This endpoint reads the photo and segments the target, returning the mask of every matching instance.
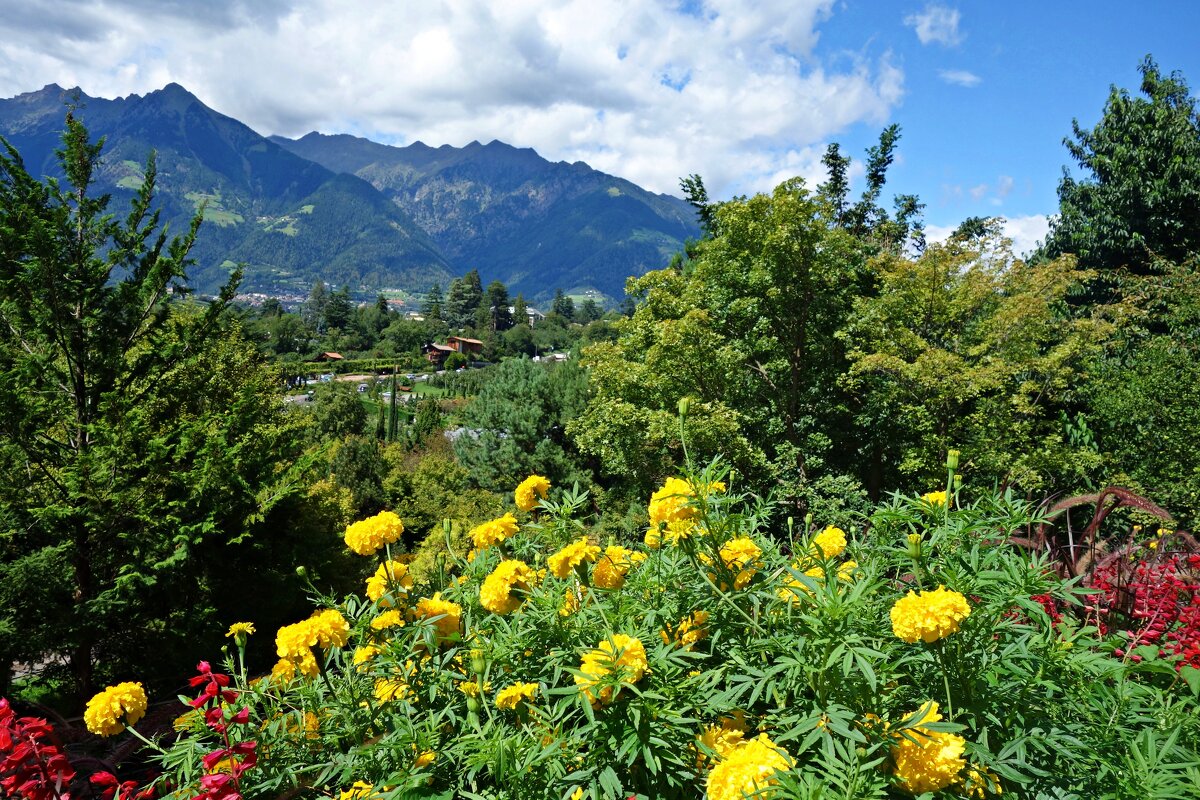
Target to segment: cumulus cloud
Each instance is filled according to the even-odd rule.
[[[919,13],[905,17],[904,24],[913,28],[921,44],[926,45],[934,43],[950,46],[959,44],[964,37],[959,31],[960,11],[946,6],[930,3]]]
[[[699,172],[715,197],[767,189],[782,175],[813,174],[824,143],[858,123],[883,125],[903,95],[903,74],[887,54],[842,57],[825,64],[814,54],[821,23],[833,13],[835,0],[706,0],[702,2],[594,0],[509,0],[447,0],[425,3],[353,3],[323,0],[29,0],[0,16],[0,97],[55,83],[105,97],[152,91],[173,80],[216,109],[246,122],[261,133],[297,136],[312,130],[355,133],[390,143],[463,144],[494,139],[535,148],[548,159],[585,162],[658,191],[677,193],[678,176]]]
[[[964,70],[939,70],[938,75],[944,82],[955,85],[967,88],[972,88],[980,84],[982,80],[978,75]]]
[[[1028,215],[1002,219],[1002,229],[1005,236],[1012,240],[1012,252],[1020,257],[1032,253],[1040,242],[1045,240],[1049,227],[1049,217],[1045,215]],[[927,225],[925,231],[927,243],[939,243],[946,241],[957,229],[958,225]]]

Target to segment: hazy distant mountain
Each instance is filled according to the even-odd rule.
[[[699,235],[693,209],[680,199],[652,193],[581,164],[551,163],[531,151],[496,142],[463,147],[387,146],[351,136],[310,134],[300,139],[264,138],[238,121],[213,111],[182,87],[172,83],[159,91],[109,101],[53,85],[0,102],[0,133],[19,150],[33,175],[58,173],[54,154],[70,100],[94,136],[107,136],[99,189],[114,193],[113,210],[120,211],[141,181],[148,153],[157,151],[160,207],[174,230],[182,230],[198,207],[204,204],[206,221],[194,253],[193,285],[206,292],[219,285],[235,262],[248,264],[244,289],[280,293],[305,293],[317,279],[367,292],[388,287],[419,291],[476,267],[486,282],[498,278],[534,300],[562,290],[596,289],[615,299],[622,295],[625,277],[663,266],[688,237]]]
[[[53,85],[0,102],[0,133],[16,147],[33,175],[58,173],[54,152],[64,123],[65,102],[72,97],[92,135],[107,137],[99,188],[114,193],[113,209],[119,212],[143,178],[143,168],[152,149],[157,153],[159,206],[174,230],[182,231],[198,207],[205,205],[205,221],[194,254],[198,264],[190,271],[194,286],[209,292],[221,283],[234,262],[247,263],[245,289],[303,293],[319,278],[332,283],[423,290],[434,280],[446,283],[450,268],[436,244],[401,210],[363,180],[336,173],[277,146],[238,121],[215,112],[176,83],[161,90],[112,100],[94,98]]]
[[[431,236],[459,271],[478,267],[485,280],[497,278],[531,297],[551,293],[557,286],[567,290],[593,287],[612,297],[622,296],[625,277],[664,266],[687,238],[700,235],[694,209],[676,197],[653,194],[627,181],[597,171],[583,163],[549,162],[530,149],[519,149],[497,141],[484,145],[474,142],[462,148],[444,146],[433,148],[419,142],[405,147],[386,146],[353,136],[311,133],[295,141],[273,136],[271,140],[329,169],[359,175],[390,197]]]

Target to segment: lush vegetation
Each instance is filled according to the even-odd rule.
[[[1194,162],[1200,126],[1186,83],[1146,62],[1140,98],[1115,89],[1095,130],[1076,129],[1070,152],[1085,172],[1062,180],[1062,212],[1043,248],[1018,258],[996,220],[969,219],[944,243],[926,244],[916,197],[881,203],[900,132],[890,127],[866,156],[863,193],[850,196],[851,160],[831,145],[820,186],[789,180],[770,193],[713,203],[697,175],[682,182],[705,232],[664,268],[631,280],[620,312],[558,292],[543,318],[531,319],[525,298],[473,271],[425,295],[419,319],[317,283],[302,307],[234,305],[236,279],[211,303],[187,296],[187,270],[201,224],[168,238],[153,208],[154,160],[124,217],[91,192],[102,149],[69,117],[58,182],[33,180],[11,147],[0,165],[0,677],[0,787],[20,797],[144,796],[557,798],[1013,796],[1022,798],[1195,797],[1200,785],[1200,554],[1188,530],[1200,514],[1200,463],[1195,454],[1200,296],[1195,269]],[[83,714],[97,764],[60,750],[53,730],[26,710]],[[483,352],[434,371],[421,349],[452,334],[480,340]],[[170,699],[199,660],[186,707]],[[327,350],[346,356],[334,366],[311,360]]]

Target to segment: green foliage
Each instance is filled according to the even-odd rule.
[[[577,456],[565,440],[563,428],[582,408],[587,392],[587,374],[572,360],[550,368],[525,359],[510,359],[496,367],[493,375],[461,413],[462,428],[455,441],[455,452],[462,465],[469,471],[473,485],[501,492],[533,473],[544,475],[557,482],[568,482],[582,478]]]
[[[934,746],[924,757],[947,759],[945,788],[922,797],[1195,798],[1200,730],[1194,689],[1149,647],[1139,660],[1117,658],[1095,629],[1051,621],[1035,595],[1078,606],[1086,595],[1004,540],[1039,520],[1033,507],[1009,494],[989,494],[968,506],[897,495],[872,511],[868,533],[850,535],[846,551],[818,525],[782,538],[770,504],[720,491],[725,471],[714,465],[686,480],[689,491],[669,513],[691,525],[677,543],[637,550],[621,585],[601,589],[599,553],[583,554],[575,569],[551,569],[518,592],[519,610],[501,614],[483,605],[483,585],[504,558],[552,565],[554,551],[580,538],[586,494],[556,489],[530,516],[517,512],[520,529],[501,544],[465,556],[455,541],[409,589],[394,581],[380,600],[316,598],[319,607],[336,607],[350,621],[349,641],[321,652],[322,676],[290,680],[277,676],[252,684],[230,663],[240,695],[229,712],[247,705],[259,762],[241,775],[244,796],[272,796],[287,792],[335,795],[357,783],[382,798],[470,797],[478,800],[731,798],[756,787],[740,780],[721,790],[716,775],[755,737],[766,736],[783,763],[749,770],[771,800],[906,797],[897,755],[905,743],[938,736],[962,748],[961,762]],[[931,641],[904,641],[895,633],[896,603],[939,586],[957,593],[966,613]],[[190,796],[201,755],[219,744],[199,723],[161,758],[180,797]],[[614,650],[624,661],[588,660],[591,650],[618,634],[631,639]],[[510,708],[497,701],[503,691],[526,682],[529,694]],[[380,629],[371,623],[393,608],[407,618],[405,626]],[[454,604],[432,619],[418,611],[432,597]],[[942,721],[926,721],[936,702]]]
[[[1068,297],[1090,277],[1068,258],[1029,264],[1014,259],[995,222],[988,222],[985,235],[932,246],[916,261],[897,255],[882,255],[872,264],[877,276],[877,294],[858,298],[841,336],[852,364],[841,380],[854,398],[861,450],[873,463],[894,465],[898,473],[879,477],[884,486],[894,486],[938,475],[947,449],[960,449],[968,455],[969,473],[977,484],[999,480],[1043,495],[1073,487],[1102,464],[1098,452],[1066,436],[1060,417],[1078,401],[1086,365],[1111,335],[1114,326],[1095,315],[1075,316],[1066,313]]]
[[[1165,77],[1149,56],[1140,64],[1142,97],[1131,96],[1128,91],[1112,87],[1099,123],[1091,131],[1073,122],[1073,138],[1063,142],[1084,173],[1077,179],[1065,171],[1058,190],[1060,207],[1043,250],[1047,256],[1074,253],[1085,268],[1099,270],[1103,280],[1112,281],[1107,272],[1125,267],[1143,275],[1152,270],[1156,259],[1182,263],[1200,248],[1200,118],[1186,82],[1178,72]]]
[[[293,488],[283,462],[298,455],[296,429],[279,413],[276,377],[234,327],[222,328],[220,314],[234,292],[232,284],[207,308],[167,302],[173,293],[181,295],[200,218],[181,237],[167,238],[151,208],[156,176],[153,158],[124,220],[108,212],[108,198],[89,194],[101,151],[78,120],[69,114],[59,159],[67,181],[39,183],[27,174],[13,149],[0,158],[0,394],[0,568],[5,596],[20,586],[22,597],[7,597],[0,614],[0,676],[14,660],[67,662],[76,690],[88,692],[98,662],[105,677],[125,672],[136,662],[160,679],[162,668],[189,661],[219,606],[226,560]]]

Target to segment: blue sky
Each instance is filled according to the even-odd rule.
[[[353,133],[400,146],[418,140],[435,145],[499,139],[557,160],[582,161],[657,191],[678,193],[678,177],[699,172],[716,198],[767,190],[789,176],[821,180],[820,155],[835,140],[856,158],[894,121],[903,135],[886,193],[916,193],[925,202],[930,233],[942,236],[968,215],[1005,215],[1019,252],[1034,244],[1056,207],[1055,187],[1068,156],[1061,143],[1075,117],[1088,127],[1098,119],[1111,83],[1136,91],[1141,57],[1152,53],[1161,67],[1200,82],[1200,5],[1180,2],[1031,2],[831,0],[305,0],[0,0],[0,96],[13,96],[53,82],[105,98],[144,93],[176,80],[213,107],[267,134]]]

